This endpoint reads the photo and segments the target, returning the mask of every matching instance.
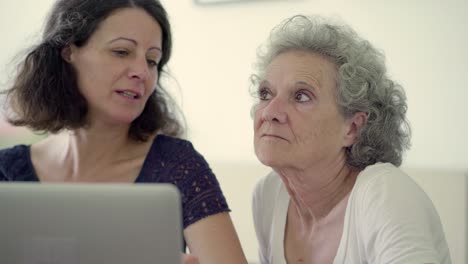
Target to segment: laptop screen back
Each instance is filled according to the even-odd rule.
[[[95,264],[99,263],[128,264],[180,263],[182,248],[181,207],[179,194],[175,186],[167,184],[56,184],[34,183],[1,183],[0,188],[0,263],[43,264]]]

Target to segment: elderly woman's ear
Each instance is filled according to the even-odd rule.
[[[356,139],[359,135],[359,133],[364,126],[365,126],[367,122],[367,118],[368,114],[364,112],[356,112],[352,117],[347,120],[348,126],[348,130],[346,134],[345,135],[345,147],[349,147],[355,143]]]

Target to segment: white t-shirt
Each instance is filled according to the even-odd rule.
[[[408,176],[398,168],[388,163],[379,163],[368,167],[359,174],[349,197],[346,210],[342,237],[333,264],[361,264],[434,263],[450,264],[451,260],[439,216],[431,201],[421,188]],[[289,196],[279,176],[272,172],[257,183],[253,197],[253,210],[254,222],[259,245],[259,254],[261,263],[278,264],[286,263],[284,252],[284,237],[289,201]]]

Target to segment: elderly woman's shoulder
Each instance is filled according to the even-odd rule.
[[[375,208],[381,207],[397,207],[399,208],[411,206],[421,206],[422,204],[433,205],[429,197],[417,183],[401,169],[389,163],[377,163],[366,168],[359,174],[352,192],[356,201],[360,201],[369,206],[375,205]]]
[[[376,163],[365,168],[359,175],[357,180],[356,185],[377,185],[385,187],[389,187],[394,185],[413,186],[413,187],[418,185],[401,169],[390,163]]]
[[[372,245],[368,247],[380,253],[374,255],[380,257],[382,261],[369,262],[372,263],[382,263],[384,259],[397,258],[406,263],[450,263],[447,245],[444,237],[443,228],[438,214],[430,198],[416,182],[399,168],[388,163],[380,163],[370,166],[361,172],[350,197],[348,217],[350,224],[360,230],[359,239],[364,240],[363,244]]]

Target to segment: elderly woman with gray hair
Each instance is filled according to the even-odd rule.
[[[349,26],[317,17],[294,16],[274,28],[266,45],[258,51],[258,72],[253,76],[258,100],[253,109],[254,119],[254,144],[257,157],[264,164],[272,168],[272,172],[257,183],[253,199],[253,210],[261,263],[356,263],[450,263],[450,256],[439,217],[431,201],[421,188],[397,167],[401,164],[403,151],[409,147],[410,131],[405,115],[407,108],[405,95],[401,86],[390,80],[387,74],[383,54],[375,49],[369,42],[359,37]]]

